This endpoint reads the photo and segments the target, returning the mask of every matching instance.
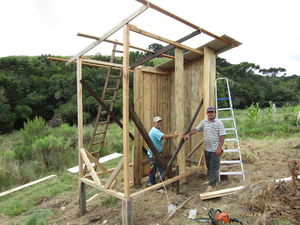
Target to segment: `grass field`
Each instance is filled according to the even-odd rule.
[[[77,159],[76,146],[76,128],[65,124],[59,127],[53,128],[49,127],[40,120],[28,124],[29,130],[23,129],[22,131],[0,136],[0,191],[6,190],[51,174],[56,174],[58,177],[15,193],[0,198],[0,224],[24,224],[28,225],[47,224],[55,224],[55,219],[64,209],[65,204],[70,204],[70,201],[74,203],[73,210],[77,211],[77,200],[73,197],[77,190],[77,177],[65,171],[76,164]],[[249,163],[249,169],[251,168],[251,164],[258,160],[262,155],[271,153],[273,149],[268,149],[276,142],[276,146],[281,146],[278,150],[278,154],[282,154],[281,149],[285,148],[286,143],[291,143],[294,152],[299,153],[300,145],[297,141],[300,136],[300,127],[297,126],[297,119],[300,106],[287,106],[276,109],[270,107],[262,109],[255,105],[245,110],[236,110],[235,112],[239,134],[245,149],[244,154],[245,163]],[[122,152],[122,134],[120,128],[113,124],[111,124],[104,153],[109,154],[113,152]],[[114,198],[110,196],[102,196],[100,204],[106,207],[120,207],[119,202]],[[88,143],[92,127],[87,126],[85,130],[85,142]],[[109,168],[113,167],[118,163],[117,159],[104,164]],[[88,190],[87,198],[89,198],[98,192],[93,189]],[[279,218],[276,224],[293,224],[281,218]],[[255,150],[255,148],[267,151],[267,153],[260,152],[260,156]],[[52,205],[45,207],[50,200]],[[269,169],[260,165],[264,170]],[[56,203],[53,199],[60,199]],[[39,162],[42,156],[43,163]],[[131,124],[131,130],[133,130],[133,125]],[[54,160],[57,163],[50,163]],[[52,157],[47,157],[50,153]]]

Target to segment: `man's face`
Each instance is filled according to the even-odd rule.
[[[161,127],[162,120],[161,122],[161,120],[157,122],[154,122],[154,127],[158,129],[162,128]]]
[[[214,120],[216,116],[216,112],[214,111],[208,111],[207,114],[209,120]]]

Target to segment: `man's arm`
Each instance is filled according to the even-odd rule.
[[[220,136],[219,143],[218,147],[216,151],[216,155],[219,156],[222,154],[222,147],[224,143],[225,137],[225,135],[221,135],[223,136]]]
[[[193,129],[185,135],[183,136],[184,140],[188,140],[186,139],[190,138],[190,136],[198,132],[198,130],[194,128],[195,129]]]
[[[174,138],[178,136],[178,132],[176,131],[175,130],[174,134],[164,134],[162,137],[162,139],[169,139]]]

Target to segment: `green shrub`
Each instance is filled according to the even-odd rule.
[[[33,142],[32,148],[36,155],[36,157],[41,166],[46,169],[51,170],[56,170],[63,169],[70,164],[70,161],[75,155],[71,153],[76,151],[70,151],[70,141],[65,141],[63,137],[56,137],[52,135],[37,139],[34,143]]]
[[[22,139],[23,137],[23,142],[28,145],[31,145],[34,141],[35,139],[44,135],[45,120],[41,117],[36,117],[32,120],[28,120],[28,121],[24,123],[24,127],[21,131]]]
[[[261,111],[261,110],[258,103],[254,104],[256,105],[252,104],[247,110],[247,121],[249,125],[253,125],[254,124],[258,121],[259,115]]]

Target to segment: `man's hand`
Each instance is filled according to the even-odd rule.
[[[187,133],[187,134],[183,136],[183,139],[186,141],[189,137],[190,139],[190,133]]]
[[[216,151],[216,155],[219,156],[223,155],[222,154],[222,148],[218,148]]]
[[[173,135],[173,138],[175,138],[179,135],[178,132],[179,131],[175,131]]]

